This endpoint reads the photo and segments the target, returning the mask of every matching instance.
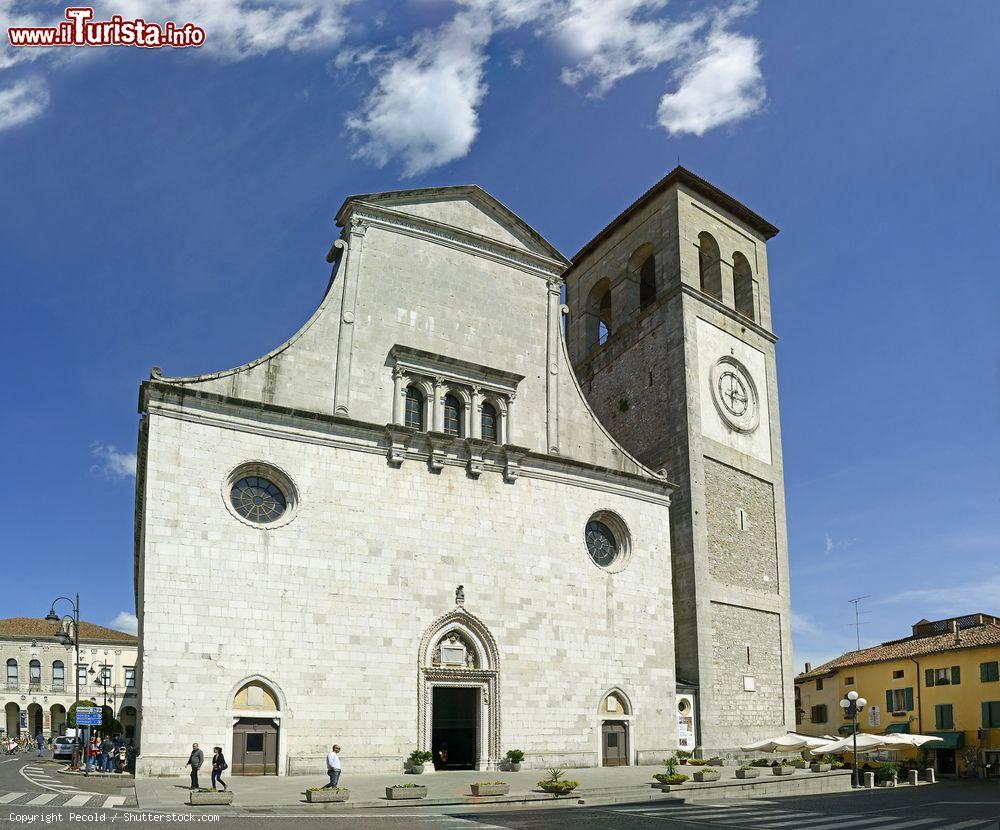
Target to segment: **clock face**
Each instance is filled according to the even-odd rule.
[[[743,416],[748,410],[749,398],[746,386],[735,372],[730,370],[725,370],[720,375],[718,383],[719,395],[724,407],[732,414],[738,417]]]
[[[711,379],[713,399],[719,414],[728,427],[736,432],[749,433],[757,429],[759,422],[759,410],[756,386],[749,372],[744,365],[733,356],[724,356],[718,360],[712,368]]]

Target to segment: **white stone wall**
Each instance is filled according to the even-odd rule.
[[[522,748],[530,765],[597,763],[598,704],[609,687],[619,686],[632,700],[634,747],[643,759],[657,759],[676,744],[668,509],[661,486],[555,460],[525,458],[517,481],[506,482],[497,466],[472,479],[457,459],[436,474],[414,453],[397,469],[389,465],[377,429],[241,410],[213,402],[179,405],[152,402],[145,466],[144,548],[139,559],[143,648],[141,774],[179,774],[192,741],[231,747],[231,697],[244,678],[257,674],[271,681],[282,696],[283,769],[321,772],[323,752],[336,740],[350,770],[399,770],[403,759],[417,744],[418,645],[433,620],[455,607],[455,586],[465,585],[465,608],[485,623],[499,646],[501,749]],[[227,476],[234,467],[251,459],[278,465],[293,481],[299,495],[296,516],[285,526],[265,531],[237,521],[224,504]],[[611,575],[591,563],[584,544],[584,523],[596,509],[616,511],[631,531],[632,551],[628,568]]]

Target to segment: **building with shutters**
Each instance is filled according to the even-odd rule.
[[[874,733],[907,732],[939,736],[943,741],[928,744],[937,771],[944,776],[972,769],[1000,778],[1000,618],[982,613],[933,621],[923,619],[913,625],[910,637],[847,653],[816,668],[806,664],[805,671],[796,677],[796,730],[807,735],[850,735],[853,727],[844,717],[838,702],[852,689],[868,700],[868,707],[860,718],[859,731]],[[916,755],[908,751],[903,757]]]
[[[570,262],[510,209],[475,185],[351,195],[335,217],[341,233],[330,250],[331,277],[318,309],[289,341],[234,369],[178,378],[155,368],[140,390],[135,567],[141,653],[141,774],[177,774],[192,742],[224,746],[235,774],[316,773],[333,741],[354,772],[398,770],[412,749],[430,750],[442,768],[496,768],[508,749],[522,749],[531,767],[656,763],[681,745],[713,753],[790,728],[793,715],[787,553],[766,243],[778,230],[732,197],[679,167],[618,216]]]

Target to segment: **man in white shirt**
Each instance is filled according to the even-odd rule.
[[[329,784],[323,788],[337,788],[341,772],[341,763],[339,758],[340,746],[335,744],[327,756],[327,767],[329,778]]]

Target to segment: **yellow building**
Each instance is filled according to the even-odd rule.
[[[909,732],[939,736],[944,740],[927,745],[937,773],[947,775],[971,771],[1000,778],[1000,618],[979,613],[931,622],[925,619],[913,624],[911,636],[845,654],[814,669],[807,662],[804,672],[795,678],[796,730],[806,735],[851,735],[851,722],[845,718],[838,702],[852,689],[868,701],[863,713],[859,715],[858,730],[871,733]],[[912,757],[916,751],[907,750],[902,757]]]

